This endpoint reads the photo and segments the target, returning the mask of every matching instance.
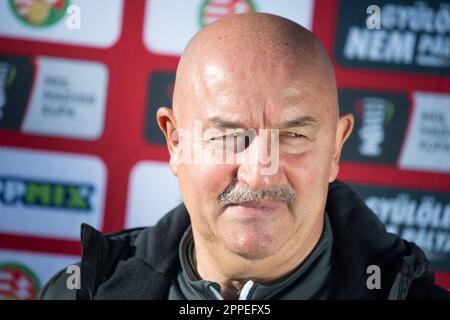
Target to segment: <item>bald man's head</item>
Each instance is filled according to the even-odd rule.
[[[198,258],[206,257],[215,264],[226,268],[225,273],[242,279],[249,276],[253,279],[274,279],[277,275],[270,275],[271,269],[286,273],[290,267],[288,261],[298,263],[319,238],[322,226],[328,185],[338,174],[338,164],[342,146],[351,131],[353,120],[351,115],[339,116],[334,72],[326,51],[314,35],[303,27],[284,18],[267,14],[253,13],[231,16],[217,21],[197,33],[186,47],[178,67],[174,92],[173,109],[160,108],[157,114],[158,122],[167,140],[172,171],[177,176],[184,203],[190,215]]]
[[[297,75],[308,81],[313,81],[320,86],[321,99],[330,99],[329,104],[337,116],[338,109],[335,77],[332,64],[325,49],[317,38],[311,32],[300,25],[292,21],[279,16],[263,13],[250,13],[248,14],[237,14],[221,19],[199,31],[190,41],[183,52],[177,71],[173,103],[173,107],[176,115],[186,109],[191,110],[192,104],[186,106],[185,102],[200,90],[201,79],[215,71],[204,69],[212,65],[221,67],[225,78],[244,81],[258,81],[268,75],[271,76],[281,72]],[[246,75],[245,71],[251,71],[251,79]]]

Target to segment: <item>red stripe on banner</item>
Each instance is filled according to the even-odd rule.
[[[71,241],[58,239],[54,239],[39,237],[22,236],[18,235],[6,234],[0,234],[0,251],[3,249],[30,251],[48,253],[54,253],[76,255],[81,255],[81,247],[79,241]]]
[[[436,283],[441,286],[447,289],[448,290],[450,290],[450,273],[444,272],[436,272]]]
[[[371,165],[350,162],[340,163],[341,169],[338,178],[347,182],[374,185],[411,188],[414,189],[423,190],[450,191],[450,174],[448,179],[443,179],[443,174],[427,172],[409,171],[404,169],[400,170],[392,166],[376,164],[369,164]]]

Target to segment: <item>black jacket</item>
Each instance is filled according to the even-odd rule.
[[[326,208],[331,222],[334,239],[334,261],[335,271],[332,295],[333,299],[390,299],[394,300],[413,299],[450,299],[450,293],[434,284],[434,275],[423,252],[415,245],[387,232],[381,222],[356,194],[345,183],[337,182],[330,184]],[[82,247],[81,272],[81,290],[68,289],[66,283],[69,275],[63,270],[54,276],[40,292],[39,299],[166,299],[168,291],[179,265],[178,248],[181,237],[191,222],[184,204],[180,205],[162,218],[155,226],[126,230],[106,236],[88,225],[82,225],[81,238]],[[366,272],[369,265],[379,265],[381,272],[381,289],[368,290],[366,282],[369,276]]]

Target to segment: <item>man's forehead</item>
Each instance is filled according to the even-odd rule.
[[[306,100],[318,94],[317,89],[320,85],[321,81],[313,74],[300,68],[295,69],[290,65],[274,61],[270,63],[276,64],[276,68],[271,68],[264,64],[260,66],[257,64],[253,66],[246,64],[244,59],[241,64],[210,62],[193,69],[190,84],[193,85],[193,95],[187,96],[199,100],[207,99],[212,101],[216,100],[220,104],[237,103],[237,101],[227,101],[230,100],[247,101],[251,102],[255,100],[274,100],[283,102],[288,100],[294,103],[301,99]]]
[[[279,81],[260,84],[256,81],[248,84],[244,83],[235,83],[231,85],[218,85],[222,82],[217,79],[216,84],[206,89],[202,82],[197,82],[198,90],[187,97],[185,102],[192,107],[187,116],[193,121],[210,119],[208,125],[219,127],[247,127],[278,126],[284,122],[291,121],[303,116],[309,116],[321,123],[323,115],[327,113],[326,107],[317,101],[320,93],[312,88],[306,81],[288,81],[284,84]],[[233,125],[240,123],[244,125]]]
[[[178,67],[183,71],[178,80],[182,81],[188,87],[198,83],[199,89],[208,90],[220,90],[229,89],[242,95],[241,89],[257,91],[263,89],[266,93],[272,89],[279,94],[281,90],[286,90],[286,95],[299,94],[300,89],[305,88],[309,90],[319,82],[329,81],[329,71],[325,72],[326,67],[321,61],[323,57],[319,54],[315,54],[315,50],[308,50],[308,46],[302,47],[298,45],[291,47],[266,47],[264,43],[256,43],[244,50],[236,50],[230,43],[226,50],[211,46],[203,48],[204,54],[192,53],[190,58]]]
[[[208,31],[201,31],[200,36],[196,36],[185,51],[179,65],[174,95],[174,109],[190,109],[192,118],[208,118],[215,112],[228,112],[246,116],[253,112],[256,119],[261,108],[269,116],[281,121],[281,111],[291,106],[306,109],[314,105],[319,108],[320,99],[327,100],[328,94],[332,105],[335,93],[334,76],[323,50],[319,50],[312,35],[305,29],[279,18],[256,15],[236,17],[217,24]],[[282,41],[256,33],[253,25],[244,21],[249,19],[253,21],[266,21],[268,33],[287,34]],[[223,27],[241,25],[237,34],[231,34]],[[322,90],[325,84],[329,89]],[[247,45],[246,40],[252,42]]]
[[[242,52],[230,50],[226,53],[221,52],[215,48],[210,48],[208,53],[190,61],[188,66],[185,66],[187,76],[192,80],[197,80],[207,82],[211,82],[212,85],[228,82],[228,84],[244,85],[250,83],[266,83],[275,86],[275,79],[280,80],[285,79],[282,84],[285,87],[289,86],[294,88],[309,82],[314,78],[320,78],[322,73],[316,72],[319,71],[311,66],[318,65],[317,58],[313,57],[306,58],[295,51],[286,52],[275,50],[269,54],[255,46],[254,50],[247,50]]]

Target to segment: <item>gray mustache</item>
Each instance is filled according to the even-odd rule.
[[[223,207],[231,205],[238,205],[244,202],[250,201],[261,200],[272,200],[284,202],[289,206],[291,205],[295,197],[295,194],[291,187],[287,185],[276,185],[266,190],[259,190],[255,191],[250,188],[246,183],[240,182],[235,178],[225,190],[220,194],[218,198],[219,204]]]

